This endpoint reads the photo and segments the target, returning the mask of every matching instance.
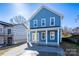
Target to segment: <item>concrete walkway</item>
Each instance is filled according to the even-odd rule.
[[[40,53],[38,51],[30,50],[24,50],[26,51],[19,56],[36,56]]]
[[[29,47],[27,45],[27,43],[26,43],[24,44],[23,44],[17,47],[11,49],[7,52],[6,52],[1,56],[17,56],[25,52],[25,48]]]

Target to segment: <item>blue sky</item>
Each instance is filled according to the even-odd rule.
[[[49,3],[45,4],[47,3],[43,4],[39,4],[35,3],[29,4],[31,3],[27,4],[29,3],[23,4],[9,4],[11,3],[7,4],[1,4],[0,2],[0,21],[10,22],[9,21],[10,19],[17,15],[21,15],[25,17],[27,19],[31,18],[30,17],[36,9],[43,5],[55,10],[56,11],[64,15],[64,19],[62,21],[62,27],[64,27],[64,26],[73,28],[77,26],[79,26],[79,21],[77,21],[77,24],[75,21],[76,17],[79,13],[79,4],[75,3],[70,3],[72,4],[68,3]]]

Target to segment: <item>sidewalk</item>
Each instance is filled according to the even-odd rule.
[[[24,49],[28,47],[26,42],[25,44],[23,44],[17,47],[11,49],[3,54],[2,56],[17,56],[21,54],[26,50]]]

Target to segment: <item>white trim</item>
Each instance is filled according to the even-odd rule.
[[[62,29],[60,29],[61,34],[60,35],[60,41],[61,39],[60,44],[62,41]]]
[[[57,43],[59,46],[59,28],[57,33],[58,37],[57,35],[58,39],[57,37]]]
[[[47,40],[48,37],[48,33],[47,35],[48,31],[46,29],[46,45],[48,42],[48,38]]]
[[[38,20],[37,20],[33,20],[33,26],[36,27],[39,26],[38,25]],[[35,25],[35,21],[36,21],[36,26]]]
[[[37,32],[37,37],[38,35],[37,39],[38,39],[37,41],[39,42],[39,36],[39,32]]]
[[[50,17],[50,26],[54,26],[55,26],[55,17]],[[52,25],[51,23],[52,19],[54,22],[54,24]]]
[[[41,40],[46,40],[46,35],[45,36],[45,39],[42,39],[42,33],[45,33],[45,35],[47,33],[45,31],[41,32]]]
[[[46,22],[46,18],[41,18],[41,25],[42,27],[46,26]],[[43,22],[42,22],[44,19],[44,23],[45,25],[42,25]]]
[[[35,29],[30,29],[30,31],[37,31],[35,30],[39,31],[50,30],[57,30],[61,27],[56,27],[58,28],[47,28]]]
[[[54,40],[55,40],[55,33],[57,32],[53,31],[50,31],[50,40]],[[54,32],[54,38],[52,39],[51,38],[51,32]]]

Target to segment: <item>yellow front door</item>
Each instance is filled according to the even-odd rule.
[[[38,39],[38,34],[39,33],[36,32],[32,33],[32,41],[35,43],[37,43]]]

